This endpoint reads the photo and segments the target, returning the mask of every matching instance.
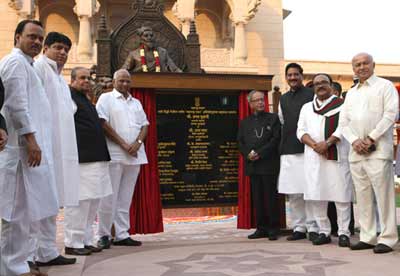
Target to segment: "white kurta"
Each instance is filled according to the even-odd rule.
[[[335,131],[334,135],[342,140],[337,144],[338,152],[338,160],[329,160],[317,153],[310,147],[305,144],[305,151],[304,156],[305,158],[304,167],[306,182],[304,193],[304,199],[307,200],[333,201],[338,202],[352,202],[353,188],[349,168],[348,158],[349,144],[343,139],[338,131]],[[314,141],[319,142],[326,140],[324,136],[324,127],[325,117],[314,112],[313,107],[313,102],[309,102],[302,107],[298,123],[297,134],[299,141],[303,135],[308,134]]]
[[[9,139],[6,148],[0,155],[0,216],[7,221],[15,221],[19,219],[21,203],[28,217],[33,221],[58,214],[58,204],[52,154],[52,123],[49,103],[40,80],[32,65],[33,59],[23,53],[20,49],[14,48],[11,53],[2,59],[0,63],[0,73],[5,89],[5,100],[2,112],[7,122]],[[42,152],[42,159],[39,167],[29,167],[27,163],[27,153],[23,135],[34,132],[36,140]],[[17,170],[18,166],[23,177],[22,185],[26,188],[22,193],[21,188],[16,186]]]
[[[98,100],[96,107],[99,117],[107,121],[116,132],[129,144],[134,143],[138,136],[143,126],[149,125],[147,118],[140,101],[129,95],[127,99],[119,92],[114,89],[112,92],[102,94]],[[142,144],[137,152],[137,157],[131,156],[122,149],[119,145],[107,138],[107,143],[111,158],[111,162],[116,162],[127,165],[134,165],[147,164],[148,162],[145,151],[144,143]]]
[[[34,62],[34,66],[41,80],[51,107],[51,116],[53,120],[53,150],[55,174],[57,186],[59,202],[60,206],[74,206],[78,205],[79,195],[79,182],[80,184],[79,169],[78,154],[75,129],[73,103],[70,90],[65,80],[58,70],[56,62],[43,55]]]

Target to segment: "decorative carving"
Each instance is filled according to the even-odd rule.
[[[231,50],[226,49],[206,48],[202,48],[201,51],[202,64],[204,67],[213,66],[227,67],[231,66],[231,61],[232,55]]]
[[[248,21],[252,19],[255,15],[257,11],[258,6],[261,4],[261,0],[248,0],[246,20]]]
[[[111,77],[111,41],[109,33],[107,26],[106,19],[104,15],[102,15],[99,22],[97,32],[97,39],[96,41],[98,49],[97,52],[97,61],[98,65],[96,69],[96,77]]]
[[[23,5],[23,0],[10,0],[8,4],[9,6],[17,11],[21,9],[22,9]]]
[[[200,73],[201,71],[201,63],[200,48],[199,37],[196,31],[195,21],[192,21],[190,27],[190,31],[187,38],[186,47],[186,62],[188,66],[188,71],[192,73]]]
[[[139,46],[139,38],[135,31],[143,26],[149,26],[152,28],[157,46],[164,48],[168,51],[169,55],[179,68],[184,68],[185,40],[184,36],[181,33],[163,14],[163,4],[158,0],[151,1],[137,0],[132,4],[133,13],[131,17],[114,30],[111,36],[112,44],[112,70],[114,71],[122,66],[128,55]]]

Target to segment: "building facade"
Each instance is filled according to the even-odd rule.
[[[195,20],[201,44],[201,56],[202,68],[211,73],[274,74],[273,85],[279,85],[282,92],[287,89],[284,78],[284,65],[289,62],[284,59],[283,22],[288,12],[282,9],[282,0],[162,0],[164,4],[164,14],[184,35],[188,34],[191,20]],[[46,33],[52,31],[62,32],[70,37],[73,44],[65,73],[67,79],[71,68],[78,65],[89,67],[96,63],[96,33],[99,17],[105,14],[110,30],[114,29],[130,15],[133,0],[0,0],[0,58],[7,54],[13,46],[13,39],[15,26],[19,21],[29,18],[39,19],[44,25]],[[305,67],[306,78],[310,78],[314,73],[325,72],[332,74],[347,89],[352,84],[352,71],[350,63],[310,61],[297,61]],[[396,83],[400,65],[377,64],[377,71],[379,75],[392,78]]]

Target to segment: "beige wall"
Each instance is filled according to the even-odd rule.
[[[15,27],[18,21],[18,17],[15,10],[8,6],[8,2],[10,1],[0,0],[0,15],[1,13],[0,20],[0,59],[4,56],[9,53],[13,46],[13,39],[14,35]]]

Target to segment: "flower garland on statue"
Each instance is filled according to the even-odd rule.
[[[148,72],[148,68],[146,60],[145,53],[144,45],[142,44],[140,48],[140,53],[142,69],[143,72]],[[155,49],[154,48],[153,53],[155,59],[155,63],[156,67],[155,68],[155,72],[161,72],[161,69],[159,55],[158,51]]]

